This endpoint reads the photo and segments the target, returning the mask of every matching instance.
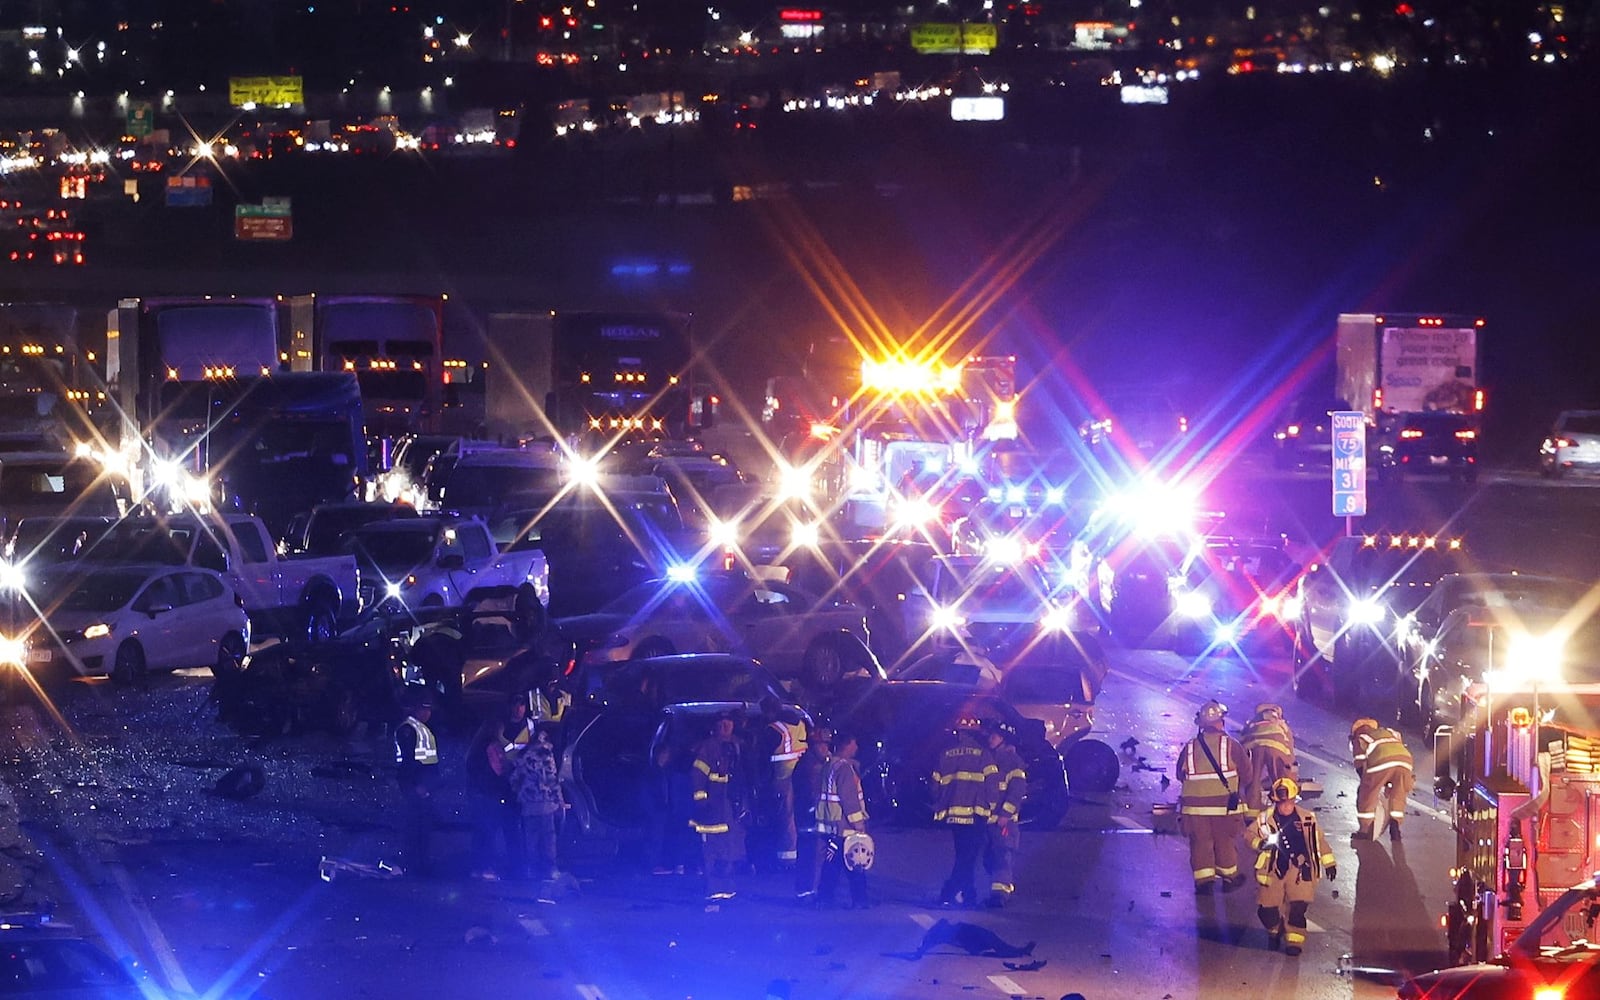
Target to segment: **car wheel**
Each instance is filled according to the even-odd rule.
[[[844,674],[844,661],[838,642],[831,637],[820,637],[811,643],[802,658],[801,667],[802,680],[819,691],[825,691],[833,687]]]
[[[1117,753],[1107,744],[1097,739],[1081,739],[1061,749],[1061,754],[1067,788],[1073,795],[1106,795],[1112,791],[1120,775],[1120,763]]]
[[[318,599],[309,602],[305,614],[305,637],[312,645],[329,641],[337,635],[337,623],[335,611],[326,601]]]
[[[675,650],[671,643],[664,638],[654,637],[641,641],[634,649],[631,659],[645,659],[675,655]]]
[[[229,633],[222,638],[219,644],[218,656],[212,667],[214,678],[237,677],[242,671],[243,660],[248,650],[242,636],[236,633]]]
[[[126,686],[145,686],[148,682],[148,670],[145,656],[138,642],[130,640],[123,643],[116,652],[111,675],[114,682]]]

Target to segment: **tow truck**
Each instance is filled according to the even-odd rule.
[[[1593,940],[1600,907],[1595,905],[1593,884],[1600,856],[1600,683],[1568,683],[1554,676],[1551,657],[1532,657],[1495,672],[1465,692],[1460,726],[1440,726],[1435,735],[1435,792],[1452,803],[1457,843],[1453,897],[1441,921],[1446,932],[1451,964],[1488,963],[1510,955],[1533,961],[1550,949],[1570,949]],[[1588,901],[1572,907],[1575,891]],[[1600,952],[1588,953],[1590,966]]]

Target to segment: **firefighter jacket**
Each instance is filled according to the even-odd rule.
[[[1405,747],[1400,735],[1391,729],[1380,729],[1364,735],[1370,736],[1365,748],[1364,775],[1375,776],[1402,770],[1410,773],[1414,766],[1412,753]],[[1363,768],[1362,763],[1358,761],[1358,771]]]
[[[1238,815],[1247,811],[1240,788],[1240,765],[1245,755],[1240,743],[1222,731],[1208,729],[1200,732],[1186,744],[1178,757],[1176,775],[1180,782],[1180,813],[1184,815],[1211,816]],[[1202,740],[1210,752],[1209,758],[1201,746]]]
[[[797,830],[804,832],[828,832],[818,823],[817,808],[821,799],[830,759],[829,753],[820,744],[811,744],[798,760],[793,776],[793,797]]]
[[[854,758],[834,757],[827,765],[823,787],[816,806],[817,825],[820,831],[837,836],[849,831],[865,831],[867,812],[860,780],[858,763]]]
[[[696,749],[691,771],[692,805],[693,810],[690,824],[697,834],[727,834],[742,814],[745,804],[739,744],[734,740],[723,740],[713,737],[702,742]]]
[[[1027,784],[1025,764],[1015,748],[1007,744],[991,751],[997,766],[999,778],[999,791],[997,807],[991,817],[991,822],[1019,820],[1021,810],[1027,796]]]
[[[1324,870],[1336,864],[1314,813],[1297,805],[1295,811],[1287,816],[1278,813],[1275,807],[1269,807],[1258,815],[1250,846],[1258,852],[1255,868],[1257,882],[1265,886],[1275,878],[1287,877],[1298,868],[1302,882],[1321,879]]]
[[[804,722],[792,722],[780,719],[770,722],[769,729],[777,738],[770,741],[771,749],[769,755],[772,779],[781,781],[792,777],[798,760],[808,747]]]
[[[1294,750],[1293,736],[1286,722],[1274,719],[1259,719],[1246,724],[1240,735],[1240,744],[1248,752],[1260,749],[1279,754],[1286,758],[1292,758]]]
[[[992,754],[968,734],[964,734],[942,753],[933,772],[933,821],[956,825],[986,824],[997,806],[1000,798],[1000,782],[999,769]]]

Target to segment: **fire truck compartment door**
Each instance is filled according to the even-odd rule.
[[[1600,802],[1591,803],[1590,790],[1600,790],[1600,786],[1586,782],[1576,782],[1553,779],[1540,828],[1536,862],[1537,887],[1542,891],[1561,891],[1592,876],[1591,846],[1595,830],[1600,827]]]

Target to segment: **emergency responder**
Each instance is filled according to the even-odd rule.
[[[776,698],[768,697],[762,700],[764,727],[759,747],[767,761],[763,791],[765,817],[773,842],[772,846],[780,869],[790,870],[797,861],[797,838],[793,776],[797,762],[805,751],[807,744],[805,721],[796,709],[781,705]]]
[[[1314,897],[1316,882],[1325,874],[1330,881],[1336,879],[1337,867],[1314,814],[1298,805],[1299,785],[1293,778],[1277,778],[1268,790],[1272,803],[1258,815],[1251,844],[1258,853],[1254,868],[1259,886],[1258,915],[1269,936],[1269,947],[1276,951],[1282,945],[1289,956],[1299,956],[1306,941],[1307,911]]]
[[[740,746],[735,737],[736,722],[731,712],[717,716],[711,735],[697,746],[691,772],[693,811],[692,828],[701,836],[707,888],[707,902],[713,905],[735,897],[734,872],[744,856],[744,821],[748,803],[744,786]]]
[[[1294,756],[1294,740],[1292,731],[1284,718],[1282,706],[1275,703],[1258,704],[1254,716],[1240,733],[1240,743],[1246,754],[1242,785],[1245,802],[1252,811],[1267,804],[1268,791],[1274,781],[1284,777],[1297,777]]]
[[[798,761],[793,776],[793,797],[797,804],[798,852],[795,875],[797,899],[803,904],[815,903],[825,856],[826,829],[820,825],[816,811],[823,790],[828,762],[832,754],[833,734],[830,728],[820,727],[810,734],[805,751]]]
[[[863,909],[869,905],[865,870],[847,867],[844,849],[844,837],[851,832],[866,833],[867,812],[856,757],[858,745],[856,736],[841,732],[833,739],[834,751],[826,769],[822,789],[815,808],[817,822],[828,841],[827,854],[818,889],[819,905],[830,906],[840,874],[845,874],[849,885],[852,909]]]
[[[1180,822],[1189,841],[1191,865],[1197,894],[1213,890],[1219,882],[1226,889],[1235,889],[1244,883],[1238,867],[1239,818],[1247,812],[1239,787],[1240,774],[1245,755],[1240,743],[1225,732],[1226,707],[1214,699],[1202,704],[1195,717],[1198,733],[1179,753],[1175,772],[1180,784]]]
[[[402,800],[404,837],[404,868],[413,874],[427,875],[432,873],[431,842],[433,831],[438,822],[438,813],[433,796],[438,782],[439,756],[436,738],[427,724],[431,716],[432,702],[428,690],[419,686],[410,686],[402,699],[406,717],[394,729],[395,757],[397,778]]]
[[[1014,865],[1020,839],[1020,813],[1027,796],[1026,768],[1015,747],[1016,727],[1004,720],[989,720],[985,727],[988,746],[997,766],[999,778],[998,806],[991,815],[986,831],[984,865],[990,877],[990,893],[985,905],[991,908],[1002,908],[1015,890]]]
[[[1353,723],[1350,738],[1353,760],[1360,779],[1357,792],[1357,808],[1358,830],[1350,836],[1352,841],[1373,839],[1379,814],[1385,812],[1389,838],[1393,843],[1402,840],[1401,825],[1405,815],[1406,801],[1414,785],[1414,762],[1399,733],[1384,727],[1371,718],[1360,718]]]
[[[998,805],[1000,788],[999,770],[992,754],[978,740],[979,718],[964,715],[957,723],[950,743],[942,752],[933,773],[933,820],[950,828],[954,843],[953,867],[941,890],[940,905],[948,907],[960,904],[970,907],[977,906],[976,867],[985,844],[988,820]]]

